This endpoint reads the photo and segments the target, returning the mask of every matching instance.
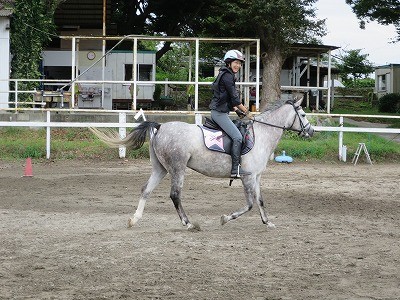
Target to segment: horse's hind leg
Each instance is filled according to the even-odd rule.
[[[133,218],[130,218],[128,222],[128,227],[131,227],[137,223],[142,216],[146,202],[154,188],[157,186],[167,173],[166,169],[165,169],[157,159],[158,158],[152,157],[152,173],[146,184],[142,187],[142,191],[138,206],[135,213]]]

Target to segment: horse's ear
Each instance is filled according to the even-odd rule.
[[[304,96],[303,94],[297,94],[293,97],[293,101],[294,101],[296,106],[300,106],[303,100]]]

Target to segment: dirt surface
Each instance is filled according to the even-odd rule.
[[[0,258],[0,299],[400,299],[400,166],[396,164],[325,164],[313,163],[271,164],[264,175],[262,186],[267,209],[277,229],[269,229],[261,223],[257,207],[238,219],[221,226],[220,216],[244,206],[243,192],[239,180],[229,187],[227,180],[211,179],[188,170],[185,183],[183,205],[191,221],[199,223],[202,230],[198,232],[189,232],[182,226],[169,198],[169,180],[165,179],[154,192],[145,209],[143,219],[133,228],[127,229],[127,220],[134,213],[142,186],[150,174],[150,161],[133,160],[104,162],[86,161],[62,161],[33,164],[33,178],[23,177],[24,163],[0,162],[0,231],[1,235]]]

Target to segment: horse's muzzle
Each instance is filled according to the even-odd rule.
[[[307,126],[301,131],[300,136],[305,137],[303,138],[308,138],[312,137],[314,133],[314,128],[310,125],[312,124],[308,124],[308,126]]]

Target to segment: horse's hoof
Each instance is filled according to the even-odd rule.
[[[200,225],[196,223],[189,223],[187,226],[188,231],[194,232],[197,231],[201,231]]]
[[[128,223],[128,228],[129,228],[133,227],[135,223],[133,219],[131,218],[129,218]]]
[[[267,227],[273,229],[277,228],[276,227],[274,223],[273,225],[273,223],[268,221],[267,223]]]
[[[224,215],[222,215],[220,221],[221,225],[223,225],[228,222],[228,216]]]

